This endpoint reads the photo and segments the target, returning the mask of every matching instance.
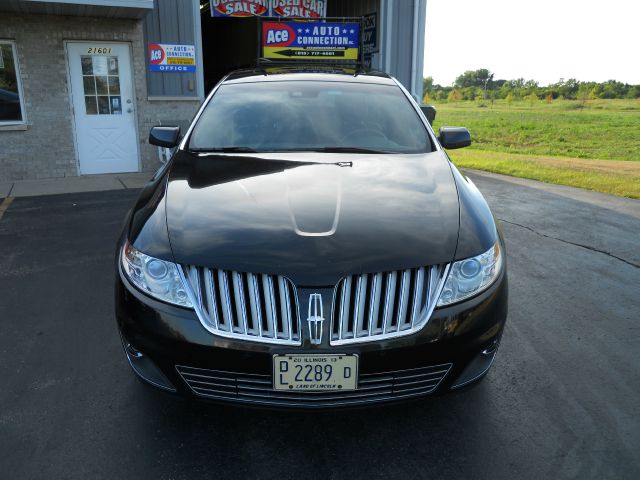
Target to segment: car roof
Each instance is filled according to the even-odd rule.
[[[263,66],[250,69],[243,69],[232,72],[224,79],[223,84],[229,84],[263,82],[278,81],[311,81],[334,82],[363,83],[390,85],[396,85],[395,81],[387,73],[376,71],[369,71],[353,68],[329,65],[283,66]]]

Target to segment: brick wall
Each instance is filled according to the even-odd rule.
[[[132,48],[139,138],[142,170],[151,172],[159,166],[157,148],[148,145],[147,139],[150,126],[171,121],[188,122],[198,108],[198,101],[148,101],[145,72],[145,59],[146,51],[143,41],[142,24],[141,20],[24,14],[10,14],[3,11],[0,15],[0,38],[15,40],[23,87],[27,126],[26,130],[11,130],[0,126],[0,181],[71,176],[78,176],[78,169],[73,136],[73,128],[64,44],[64,40],[101,41],[130,41]]]

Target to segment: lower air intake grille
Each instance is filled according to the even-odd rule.
[[[200,397],[236,402],[275,406],[300,407],[334,407],[374,403],[420,396],[432,393],[448,373],[452,365],[448,363],[429,367],[372,374],[360,374],[357,390],[315,393],[276,391],[272,389],[272,377],[268,375],[257,375],[236,373],[182,366],[176,366],[177,371],[195,394]]]
[[[331,345],[338,345],[377,340],[410,334],[422,328],[430,317],[447,274],[448,267],[443,265],[371,274],[354,275],[343,278],[337,286],[334,294],[331,340]]]
[[[189,288],[196,312],[201,322],[209,331],[225,337],[288,345],[301,345],[300,326],[296,290],[293,284],[283,276],[244,273],[191,266],[184,266],[182,272]]]

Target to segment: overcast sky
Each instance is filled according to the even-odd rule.
[[[613,79],[632,84],[640,84],[640,2],[636,0],[538,0],[534,1],[512,0],[427,0],[424,76],[433,76],[436,84],[451,85],[455,78],[466,70],[487,68],[494,73],[496,79],[512,79],[522,77],[539,81],[541,85],[557,82],[561,78],[574,78],[585,81],[602,81]]]

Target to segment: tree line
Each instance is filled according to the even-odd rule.
[[[514,80],[494,79],[494,74],[487,69],[467,70],[457,77],[452,86],[443,86],[435,84],[432,77],[423,78],[423,101],[427,103],[437,101],[483,100],[504,99],[508,101],[516,99],[527,99],[531,101],[545,99],[549,102],[555,99],[564,99],[585,101],[591,99],[640,98],[640,85],[632,85],[613,80],[609,80],[601,83],[595,82],[585,82],[574,79],[561,79],[556,83],[541,87],[537,81],[520,78]]]

